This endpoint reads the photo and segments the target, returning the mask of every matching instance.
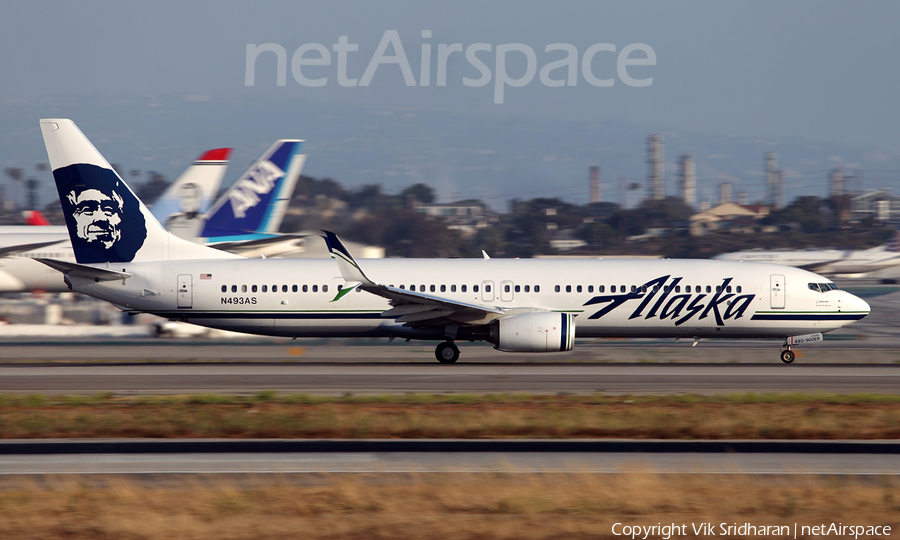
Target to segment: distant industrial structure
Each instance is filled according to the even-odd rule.
[[[656,200],[661,200],[665,198],[666,194],[663,148],[663,141],[661,135],[657,133],[652,133],[648,138],[647,146],[648,152],[648,198]]]
[[[719,204],[722,204],[732,202],[732,184],[729,182],[723,182],[719,184]]]
[[[696,207],[697,203],[696,192],[696,168],[695,163],[691,154],[683,154],[679,160],[679,184],[681,197],[685,203],[692,207]]]
[[[783,174],[778,168],[778,157],[776,152],[766,152],[765,157],[766,200],[767,205],[772,208],[778,209],[784,207],[784,197]]]
[[[602,201],[601,186],[601,170],[599,166],[591,166],[589,169],[590,193],[590,203],[598,203]]]

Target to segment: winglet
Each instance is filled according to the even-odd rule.
[[[332,258],[336,260],[340,271],[344,280],[350,283],[363,283],[369,285],[375,285],[374,281],[368,278],[356,262],[353,257],[335,233],[323,230],[325,234],[323,237],[331,254]]]

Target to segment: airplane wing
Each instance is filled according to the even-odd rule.
[[[337,262],[343,278],[349,284],[340,290],[334,300],[338,299],[357,288],[387,299],[393,308],[382,313],[383,317],[393,318],[398,322],[427,325],[431,322],[437,323],[439,319],[447,319],[461,323],[480,323],[503,315],[505,311],[499,308],[466,303],[438,296],[392,287],[377,283],[368,278],[338,237],[333,232],[323,231],[325,240],[332,256]]]
[[[53,259],[36,258],[35,260],[63,273],[65,275],[90,279],[97,281],[111,281],[122,280],[132,276],[131,273],[118,271]]]
[[[39,249],[65,241],[64,239],[44,242],[16,245],[0,248],[0,258],[27,252]]]
[[[811,272],[820,273],[822,269],[828,267],[828,266],[841,261],[845,259],[842,258],[835,259],[824,261],[818,261],[811,263],[798,265],[797,267]]]

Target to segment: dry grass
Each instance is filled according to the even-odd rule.
[[[709,397],[683,396],[630,398],[603,396],[416,396],[372,398],[311,398],[266,393],[248,399],[231,396],[200,396],[154,399],[118,399],[110,395],[88,398],[0,397],[0,438],[90,438],[94,437],[207,438],[545,438],[776,439],[894,439],[900,437],[900,399],[893,396],[741,396]]]
[[[570,474],[562,475],[500,474],[356,475],[329,475],[317,477],[252,477],[241,480],[191,478],[169,485],[118,477],[67,478],[49,477],[40,481],[7,479],[0,483],[0,538],[31,539],[254,539],[411,538],[420,539],[567,539],[612,537],[611,526],[618,522],[635,525],[686,524],[714,523],[768,525],[813,525],[835,523],[892,526],[892,532],[900,528],[900,496],[897,479],[822,478],[808,476],[773,478],[703,475],[660,475],[639,473],[616,475]]]

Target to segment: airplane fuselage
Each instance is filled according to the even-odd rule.
[[[576,337],[778,338],[833,330],[865,316],[869,309],[865,302],[842,290],[812,290],[808,284],[831,283],[821,276],[800,269],[763,264],[697,260],[373,259],[363,261],[367,274],[376,282],[454,301],[497,308],[508,314],[541,311],[567,312],[575,315]],[[122,281],[96,281],[68,276],[74,290],[112,302],[127,311],[144,312],[209,327],[263,335],[295,337],[363,337],[386,336],[443,339],[446,333],[441,325],[419,327],[382,316],[391,307],[385,299],[358,289],[335,299],[345,282],[333,260],[212,259],[110,264],[109,269],[133,274]],[[490,324],[490,317],[479,323]]]

